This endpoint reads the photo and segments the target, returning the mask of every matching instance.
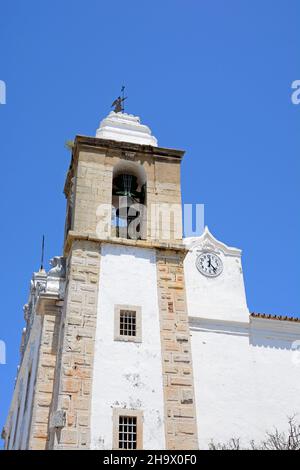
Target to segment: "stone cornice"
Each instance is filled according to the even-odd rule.
[[[195,317],[189,316],[189,324],[191,330],[202,331],[210,331],[218,333],[228,334],[242,336],[249,336],[249,323],[243,322],[239,322],[222,320],[208,319],[199,317]]]
[[[128,151],[147,154],[153,155],[154,157],[158,157],[162,156],[181,160],[185,153],[185,151],[176,149],[165,148],[161,147],[154,147],[150,145],[146,145],[134,143],[111,140],[79,135],[77,135],[75,139],[74,145],[73,154],[77,152],[78,149],[88,148],[92,148],[96,150],[105,150],[109,149],[118,150]]]
[[[36,307],[36,313],[39,315],[43,315],[50,312],[50,314],[55,315],[56,315],[58,311],[57,309],[53,309],[53,307],[57,307],[58,308],[63,306],[63,301],[59,296],[59,294],[51,293],[41,293],[38,299]]]
[[[69,231],[65,242],[64,251],[64,256],[68,256],[73,241],[78,240],[82,240],[100,243],[115,244],[125,246],[137,247],[144,248],[175,251],[185,253],[189,250],[181,243],[173,243],[161,242],[158,240],[135,240],[120,238],[100,238],[95,235],[91,234],[87,234],[71,231]]]
[[[191,330],[212,331],[217,332],[221,332],[225,334],[232,334],[245,335],[253,333],[254,331],[263,335],[271,334],[276,337],[281,338],[286,338],[286,335],[298,337],[300,336],[300,323],[296,322],[292,322],[273,320],[267,318],[252,317],[250,314],[249,319],[249,323],[246,323],[230,321],[209,319],[197,317],[189,317],[189,322]]]
[[[273,319],[269,318],[257,317],[253,317],[251,314],[250,319],[250,324],[252,329],[264,331],[271,331],[271,332],[279,335],[288,333],[289,334],[300,336],[300,323],[296,321],[292,321]]]

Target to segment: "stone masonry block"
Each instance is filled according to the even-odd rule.
[[[78,434],[77,430],[63,429],[61,433],[61,437],[60,441],[62,444],[71,445],[69,444],[73,445],[77,444],[78,440]]]

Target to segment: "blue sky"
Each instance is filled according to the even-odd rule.
[[[65,203],[62,191],[70,156],[63,144],[77,134],[94,135],[100,121],[110,110],[110,105],[124,83],[128,89],[127,111],[141,116],[143,122],[151,127],[161,146],[180,148],[187,150],[182,169],[183,202],[205,204],[205,222],[216,237],[226,243],[243,249],[243,262],[248,304],[251,311],[290,315],[300,314],[299,288],[300,268],[299,238],[300,230],[299,210],[300,198],[299,172],[300,150],[299,125],[300,107],[291,103],[291,82],[300,78],[299,63],[300,38],[299,31],[300,5],[297,0],[154,0],[150,2],[133,0],[108,2],[97,0],[46,0],[42,1],[2,0],[0,10],[0,77],[7,85],[7,105],[0,105],[1,207],[2,230],[0,234],[2,247],[1,320],[0,338],[7,344],[7,365],[0,365],[0,423],[2,427],[11,397],[18,362],[21,331],[24,325],[22,306],[26,303],[31,273],[39,267],[41,236],[46,234],[46,259],[61,253],[64,225]]]

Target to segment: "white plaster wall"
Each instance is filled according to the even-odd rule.
[[[119,407],[143,410],[144,417],[143,430],[143,448],[148,449],[165,449],[164,424],[164,409],[159,314],[157,292],[156,257],[154,250],[108,244],[104,244],[101,251],[101,258],[100,277],[93,379],[93,389],[91,427],[91,439],[93,448],[102,449],[112,449],[113,424],[112,419],[113,407]],[[142,343],[114,341],[114,308],[115,304],[125,304],[141,306],[142,311]]]
[[[300,325],[290,322],[269,320],[261,321],[257,319],[248,327],[231,323],[206,320],[194,321],[191,326],[192,340],[192,347],[197,413],[199,444],[200,448],[207,448],[211,438],[216,442],[226,442],[233,437],[240,437],[244,446],[252,439],[259,441],[265,437],[265,431],[274,429],[274,425],[280,430],[287,430],[287,417],[297,414],[300,422],[300,365],[296,363],[294,353],[291,349],[292,342],[300,338]]]

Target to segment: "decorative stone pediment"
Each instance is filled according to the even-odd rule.
[[[195,250],[201,252],[205,251],[222,252],[226,256],[241,256],[242,251],[238,248],[230,247],[219,241],[212,235],[207,226],[206,226],[203,233],[200,237],[193,237],[185,238],[184,241],[185,244],[190,251],[194,251]]]

